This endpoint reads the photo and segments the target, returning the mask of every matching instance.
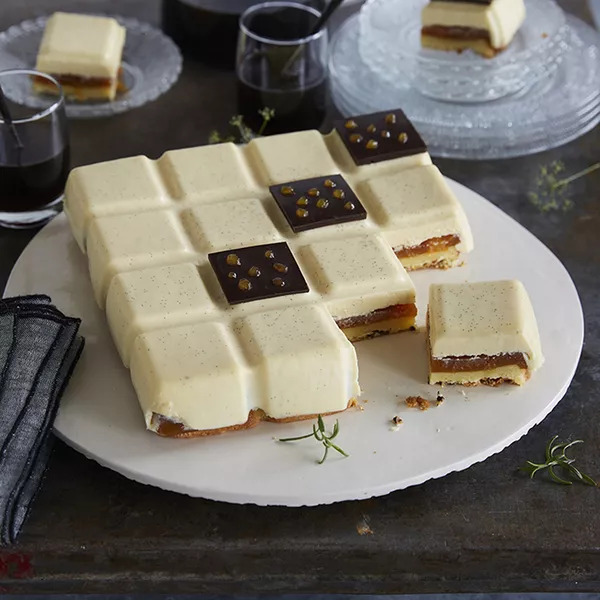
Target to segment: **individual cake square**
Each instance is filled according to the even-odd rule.
[[[104,308],[108,288],[113,277],[118,273],[149,267],[189,261],[192,255],[182,228],[175,215],[168,211],[155,211],[128,215],[120,215],[97,218],[91,225],[87,246],[90,275],[96,300],[100,308]]]
[[[223,198],[229,199],[254,197],[258,188],[247,165],[243,159],[242,150],[233,142],[168,151],[156,162],[173,196],[180,200],[196,203],[211,201]]]
[[[281,185],[271,186],[270,191],[273,197],[287,221],[291,229],[296,233],[310,229],[365,219],[366,212],[360,201],[352,189],[341,175],[335,174],[320,177],[288,182]]]
[[[255,199],[244,199],[203,205],[185,211],[183,215],[184,225],[194,244],[198,249],[204,252],[213,252],[236,247],[279,241],[281,237],[259,200]]]
[[[253,301],[274,298],[280,296],[305,293],[309,291],[303,275],[287,243],[279,243],[232,249],[220,252],[209,254],[208,258],[227,301],[232,305]]]
[[[438,50],[459,52],[470,49],[487,58],[492,58],[508,46],[523,23],[526,15],[524,0],[432,0],[423,8],[422,17],[421,42],[422,46]]]
[[[113,100],[116,96],[122,52],[125,41],[126,31],[114,18],[60,12],[56,12],[48,19],[37,56],[36,70],[52,75],[59,81],[65,95],[75,100],[85,100],[98,99]],[[40,92],[53,92],[54,88],[48,86],[43,78],[34,78],[34,89]]]
[[[250,387],[246,379],[246,367],[233,333],[223,324],[214,322],[195,324],[159,330],[139,335],[134,342],[131,359],[131,373],[133,384],[138,396],[147,427],[158,434],[171,437],[188,436],[193,432],[218,433],[224,429],[234,429],[245,425],[249,418],[247,391]]]
[[[522,283],[516,280],[452,284],[435,284],[430,286],[428,314],[428,338],[430,369],[429,384],[496,385],[506,382],[522,385],[543,362],[543,358],[535,314],[528,295]]]
[[[314,282],[315,287],[321,294],[337,324],[352,342],[380,335],[394,333],[414,327],[417,311],[415,303],[415,289],[405,270],[387,243],[379,235],[363,235],[313,243],[302,248],[302,262],[305,272]]]
[[[320,176],[325,173],[334,173],[338,170],[323,140],[323,136],[317,130],[311,130],[264,137],[253,139],[247,146],[245,150],[247,158],[255,169],[261,182],[268,186],[288,181]]]
[[[187,322],[198,321],[204,317],[215,316],[216,308],[207,291],[195,265],[190,263],[177,264],[137,270],[118,274],[113,278],[109,288],[106,305],[106,311],[109,328],[124,365],[128,368],[132,343],[139,334],[157,329],[176,326]]]
[[[395,110],[356,116],[334,122],[334,130],[325,138],[333,157],[346,177],[351,177],[353,182],[358,182],[380,174],[395,173],[403,169],[421,165],[431,164],[431,159],[427,151],[427,146],[406,115],[400,110]]]
[[[153,161],[144,156],[134,156],[75,168],[70,172],[65,189],[65,211],[69,219],[74,236],[80,247],[84,252],[87,233],[91,220],[96,217],[131,212],[140,212],[154,209],[168,203],[168,196]]]
[[[464,254],[472,250],[473,242],[471,231],[462,207],[436,166],[430,165],[408,169],[400,173],[371,179],[361,185],[360,192],[369,207],[370,213],[381,226],[382,232],[407,270],[427,268],[448,268],[460,263]]]
[[[253,405],[258,406],[268,415],[270,420],[292,420],[345,410],[360,394],[357,359],[354,348],[337,327],[323,306],[310,304],[254,314],[241,319],[235,327],[249,361],[254,370],[256,384]]]

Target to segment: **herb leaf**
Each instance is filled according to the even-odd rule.
[[[558,435],[554,435],[546,445],[545,452],[545,463],[536,463],[528,460],[520,469],[527,473],[532,479],[537,473],[546,469],[549,477],[553,482],[563,485],[572,485],[573,481],[577,481],[584,484],[598,487],[598,483],[591,477],[583,473],[573,465],[576,459],[567,457],[566,451],[574,445],[583,443],[583,440],[574,440],[570,442],[557,442]],[[561,475],[557,474],[557,469],[560,471]]]
[[[257,111],[263,120],[261,126],[257,132],[252,131],[250,127],[245,124],[243,115],[234,115],[230,120],[228,124],[234,128],[235,133],[224,137],[216,130],[211,131],[208,140],[208,144],[214,144],[227,142],[242,143],[247,143],[256,137],[259,137],[263,135],[268,123],[272,120],[275,115],[275,110],[266,107]]]
[[[327,457],[330,447],[345,457],[350,456],[345,451],[331,441],[339,434],[339,422],[337,419],[330,435],[326,432],[325,425],[321,415],[318,415],[317,419],[317,423],[312,425],[312,433],[300,436],[285,438],[280,438],[276,441],[283,442],[290,442],[297,441],[313,437],[324,445],[324,454],[317,464],[323,464]]]

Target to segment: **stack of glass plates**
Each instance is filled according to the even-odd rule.
[[[330,63],[332,93],[335,103],[345,116],[401,107],[416,125],[434,155],[469,159],[502,158],[533,153],[564,144],[591,129],[600,121],[600,35],[578,19],[565,16],[552,0],[527,0],[528,19],[510,47],[495,59],[484,59],[470,52],[459,54],[422,50],[419,46],[420,22],[413,19],[411,44],[401,37],[401,31],[408,35],[408,29],[400,27],[395,38],[376,28],[387,20],[393,28],[393,14],[387,11],[399,2],[414,9],[402,15],[408,22],[416,9],[423,6],[423,0],[370,0],[357,15],[350,18],[338,31],[332,43]]]

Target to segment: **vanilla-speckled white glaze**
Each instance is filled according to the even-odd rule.
[[[335,320],[362,315],[391,306],[415,303],[415,287],[393,251],[388,235],[402,229],[401,215],[390,215],[396,210],[405,211],[407,199],[395,209],[391,196],[378,201],[372,192],[387,177],[399,178],[409,172],[408,194],[419,191],[406,218],[418,222],[419,202],[452,206],[452,219],[458,223],[457,204],[426,153],[360,166],[352,165],[336,131],[324,136],[314,130],[255,139],[246,146],[226,144],[170,151],[157,160],[135,157],[77,168],[70,174],[64,203],[75,237],[87,255],[96,302],[106,308],[113,339],[125,364],[131,366],[132,378],[149,426],[152,412],[167,416],[189,428],[210,429],[243,424],[251,410],[260,408],[275,419],[343,410],[359,393],[357,363],[354,348],[335,324]],[[208,253],[286,241],[308,284],[309,291],[230,305],[208,261]],[[293,233],[267,186],[340,173],[367,207],[367,218]],[[442,210],[433,213],[423,206],[430,227],[421,227],[419,243],[435,235],[448,215]],[[219,357],[199,360],[197,373],[188,354],[211,353],[213,344]],[[468,226],[462,223],[463,251],[469,250]],[[232,381],[222,388],[226,373],[232,374]],[[225,408],[214,403],[226,394]],[[192,329],[203,337],[189,336]]]
[[[429,328],[431,353],[434,358],[443,358],[449,356],[461,356],[494,355],[519,352],[524,353],[530,372],[542,366],[543,359],[537,323],[531,302],[523,284],[516,280],[493,281],[453,284],[434,284],[430,286],[429,297]]]
[[[510,43],[525,19],[526,14],[524,0],[493,0],[489,5],[464,2],[450,2],[442,0],[433,0],[424,7],[422,13],[422,26],[466,27],[485,30],[489,33],[491,46],[496,49],[502,49]]]
[[[119,70],[126,33],[125,29],[114,18],[60,12],[56,12],[48,19],[37,56],[36,69],[43,72],[58,75],[72,75],[84,77],[115,79]]]

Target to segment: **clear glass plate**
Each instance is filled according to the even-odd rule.
[[[182,57],[176,45],[158,29],[134,19],[111,15],[127,30],[122,62],[123,76],[126,91],[118,93],[114,101],[100,101],[78,102],[68,100],[66,104],[67,117],[74,118],[102,117],[123,112],[148,103],[167,91],[178,79],[182,66]],[[0,70],[15,68],[34,68],[38,49],[48,16],[25,21],[8,29],[0,34]],[[40,106],[40,98],[28,86],[18,89],[4,91],[9,97],[33,107]]]
[[[344,115],[367,113],[401,107],[413,121],[428,144],[431,155],[471,159],[505,158],[546,150],[563,144],[583,134],[600,122],[600,36],[595,30],[574,17],[568,17],[562,54],[555,70],[517,93],[492,102],[464,103],[441,101],[425,96],[407,82],[403,87],[393,86],[365,64],[361,57],[355,41],[359,33],[359,16],[355,15],[346,22],[333,39],[330,58],[331,87],[334,101]]]
[[[562,53],[566,30],[564,13],[553,0],[526,0],[527,18],[507,49],[490,60],[469,51],[459,53],[438,51],[420,47],[421,11],[429,0],[368,0],[360,12],[359,29],[359,48],[361,57],[379,76],[391,85],[401,85],[406,81],[425,95],[442,100],[473,102],[497,99],[516,92],[529,85],[555,68]]]

